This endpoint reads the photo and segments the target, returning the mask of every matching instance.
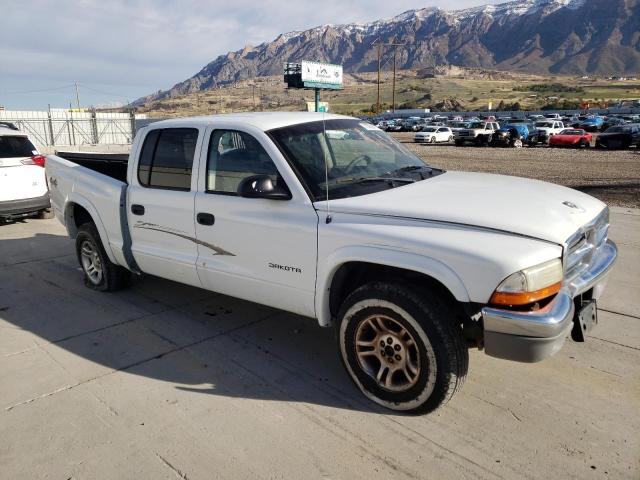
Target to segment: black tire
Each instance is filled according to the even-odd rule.
[[[579,148],[584,149],[589,148],[590,145],[589,144],[585,139],[581,139],[579,143]]]
[[[92,222],[88,222],[79,227],[76,239],[76,252],[78,260],[83,271],[84,282],[87,287],[94,290],[107,292],[119,290],[129,286],[131,279],[131,272],[126,269],[111,262],[105,251],[98,232],[95,226]],[[90,246],[95,254],[101,269],[101,276],[92,278],[83,261],[83,255],[82,251],[85,246]]]
[[[436,143],[436,139],[435,136],[431,138],[431,143],[434,144]]]
[[[45,209],[38,212],[37,217],[39,219],[51,219],[55,217],[53,210],[50,208],[46,209]]]
[[[385,408],[412,413],[428,413],[447,403],[462,385],[468,369],[468,351],[462,335],[462,320],[455,310],[428,291],[415,291],[411,286],[393,283],[372,282],[357,289],[344,300],[338,315],[338,345],[341,359],[350,377],[366,397]],[[356,339],[363,338],[360,332],[371,325],[370,319],[383,316],[383,325],[400,326],[410,337],[413,342],[402,343],[402,348],[395,345],[404,334],[392,339],[383,336],[383,330],[370,329],[373,336],[373,347],[356,347]],[[417,368],[409,371],[416,377],[401,390],[394,391],[381,385],[373,375],[371,365],[363,365],[361,358],[368,359],[375,355],[377,359],[367,360],[379,364],[377,376],[384,370],[379,378],[393,382],[393,377],[409,379],[408,367],[410,356]],[[386,370],[382,363],[385,349],[380,342],[390,343],[400,355],[387,352],[386,361],[393,363],[392,356],[396,358],[395,370]],[[367,357],[359,357],[357,348],[374,348]]]
[[[459,146],[463,146],[464,144],[464,142],[462,141],[457,140],[453,143],[455,143],[455,145],[459,147]]]

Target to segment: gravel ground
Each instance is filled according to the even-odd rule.
[[[572,187],[594,196],[611,205],[640,208],[640,149],[613,151],[565,149],[545,147],[526,147],[521,149],[478,147],[459,147],[444,144],[436,145],[414,144],[412,133],[392,134],[427,162],[446,169],[494,173],[538,179]]]

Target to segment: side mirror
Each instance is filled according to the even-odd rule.
[[[247,198],[259,198],[275,200],[290,200],[292,197],[288,189],[275,185],[271,178],[267,175],[262,174],[248,177],[242,180],[238,186],[237,191],[239,196]]]

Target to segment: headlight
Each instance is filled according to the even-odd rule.
[[[563,277],[563,271],[562,264],[560,259],[555,259],[550,261],[516,272],[502,281],[493,294],[490,300],[491,305],[506,306],[514,306],[531,304],[554,295],[560,290]]]

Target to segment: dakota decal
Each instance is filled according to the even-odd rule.
[[[285,271],[289,272],[293,272],[301,274],[302,272],[301,268],[290,266],[282,265],[269,262],[271,263],[268,263],[269,268],[271,268]]]

